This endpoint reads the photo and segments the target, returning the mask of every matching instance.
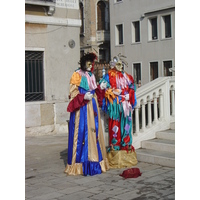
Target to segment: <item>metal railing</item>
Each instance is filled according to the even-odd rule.
[[[43,64],[43,52],[41,51],[26,51],[25,54],[25,100],[26,102],[35,101],[39,101],[44,100],[44,91]]]

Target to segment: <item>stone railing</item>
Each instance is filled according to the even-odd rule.
[[[137,100],[137,104],[133,112],[133,145],[136,149],[141,147],[141,141],[149,139],[155,138],[155,134],[157,131],[164,130],[169,128],[171,122],[175,122],[175,77],[160,77],[149,83],[137,89],[136,94]]]

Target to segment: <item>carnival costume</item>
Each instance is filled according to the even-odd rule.
[[[71,78],[70,83],[70,102],[66,111],[70,112],[69,130],[68,147],[68,160],[67,165],[65,169],[65,173],[69,175],[76,175],[81,174],[85,176],[99,174],[107,171],[109,167],[101,123],[99,107],[98,100],[96,93],[99,89],[97,86],[94,74],[92,73],[93,69],[94,60],[96,59],[96,55],[94,53],[90,53],[83,56],[80,61],[81,67],[74,72]]]
[[[127,73],[122,69],[123,65],[127,65],[126,61],[124,60],[119,55],[114,57],[110,64],[111,69],[103,77],[100,81],[100,85],[101,89],[105,89],[105,93],[102,105],[102,110],[109,115],[109,120],[108,124],[109,136],[109,144],[108,155],[109,163],[110,167],[116,168],[129,167],[137,164],[137,160],[135,151],[132,145],[132,112],[134,108],[137,103],[136,96],[135,92],[136,90],[134,83],[133,77]]]

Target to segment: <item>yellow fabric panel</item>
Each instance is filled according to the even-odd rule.
[[[90,100],[87,105],[87,114],[88,130],[88,159],[89,161],[98,162],[99,160],[97,147],[96,142],[96,132],[95,128],[94,113],[93,107],[92,100]]]
[[[100,112],[99,108],[96,93],[94,96],[96,102],[98,113],[98,125],[99,123],[98,132],[98,137],[101,151],[103,159],[106,160],[107,158],[107,153],[106,151],[104,138],[103,133],[102,125],[100,116]],[[109,165],[108,168],[109,170]]]
[[[74,97],[76,97],[79,93],[78,86],[71,84],[70,85],[70,98],[71,96],[70,101],[74,99]]]
[[[127,152],[126,150],[118,150],[120,151],[111,150],[111,151],[107,153],[109,164],[110,168],[122,168],[131,167],[135,165],[137,165],[138,161],[137,160],[137,156],[135,151],[131,151],[131,150]]]
[[[73,148],[72,161],[72,165],[75,163],[76,159],[76,152],[77,148],[78,134],[79,127],[80,117],[80,110],[77,110],[75,116],[75,124],[74,135]]]

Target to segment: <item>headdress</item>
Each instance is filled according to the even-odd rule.
[[[88,53],[83,55],[80,60],[79,64],[80,64],[82,70],[85,71],[86,71],[86,63],[87,61],[91,61],[93,64],[94,67],[94,60],[98,59],[97,58],[96,54],[92,52],[93,53]],[[92,69],[91,71],[93,71],[93,66]]]
[[[123,55],[122,56],[120,52],[118,55],[113,57],[113,61],[110,61],[110,67],[113,68],[115,67],[118,71],[123,71],[123,69],[122,69],[124,65],[128,67],[128,63],[122,58],[126,58],[127,57]]]

